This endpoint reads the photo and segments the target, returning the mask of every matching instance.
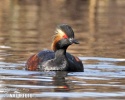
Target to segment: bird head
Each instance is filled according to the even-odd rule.
[[[57,26],[56,31],[56,35],[55,33],[52,45],[52,49],[55,51],[59,49],[67,49],[68,46],[74,43],[75,44],[79,44],[79,43],[74,37],[74,33],[72,29],[69,25],[65,24],[61,24]]]

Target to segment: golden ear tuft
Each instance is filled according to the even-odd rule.
[[[66,35],[61,29],[56,29],[56,33],[53,37],[53,42],[51,47],[55,52],[57,48],[56,47],[57,42],[63,38],[63,36],[67,36]]]
[[[56,34],[55,36],[54,34],[53,41],[53,42],[51,46],[52,50],[56,51],[57,48],[56,47],[57,42],[60,40],[62,39],[60,38],[62,38],[60,34]]]

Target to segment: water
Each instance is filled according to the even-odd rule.
[[[18,69],[19,68],[24,65],[12,63],[1,63],[0,65],[4,67],[0,70],[1,78],[1,86],[0,84],[1,89],[1,93],[0,98],[6,97],[13,98],[11,97],[24,98],[31,98],[29,99],[38,98],[42,98],[44,97],[52,99],[53,98],[71,98],[69,99],[83,98],[90,99],[88,98],[95,99],[114,99],[112,98],[117,99],[123,98],[124,100],[125,90],[125,80],[124,82],[125,76],[125,71],[124,66],[120,65],[116,65],[116,63],[121,63],[125,61],[125,59],[106,58],[96,57],[81,57],[84,63],[85,67],[85,72],[75,72],[71,73],[61,72],[45,72],[27,71],[22,68],[22,70]],[[19,95],[11,95],[13,94],[17,94]],[[25,96],[21,96],[24,94],[25,94]],[[20,96],[19,94],[23,94]]]
[[[124,40],[125,36],[125,19],[124,15],[125,1],[123,0],[62,0],[58,1],[48,0],[39,0],[35,1],[21,0],[5,0],[0,2],[0,100],[9,100],[18,99],[23,100],[27,99],[32,100],[36,99],[37,100],[41,99],[48,100],[48,99],[53,100],[77,100],[75,99],[84,100],[114,100],[125,99],[125,54],[124,52],[125,48],[125,44]],[[52,36],[53,36],[56,25],[61,23],[66,23],[71,25],[75,33],[75,37],[79,40],[80,44],[78,45],[73,45],[68,48],[68,52],[79,57],[82,61],[85,69],[84,72],[50,72],[28,71],[25,70],[25,63],[29,56],[42,50],[47,49],[51,49]]]

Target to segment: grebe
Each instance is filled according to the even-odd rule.
[[[56,29],[56,33],[53,40],[52,47],[53,51],[47,50],[40,51],[40,52],[31,56],[27,61],[26,65],[26,69],[32,71],[38,70],[43,71],[60,71],[77,72],[83,72],[84,70],[82,62],[78,57],[74,56],[69,53],[66,52],[67,48],[74,43],[75,44],[79,44],[79,42],[75,39],[74,38],[74,33],[72,29],[69,25],[65,24],[61,24],[59,25],[58,25]]]

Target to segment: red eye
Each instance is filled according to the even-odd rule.
[[[64,36],[63,34],[63,38],[65,38],[65,39],[69,37],[65,34]]]

